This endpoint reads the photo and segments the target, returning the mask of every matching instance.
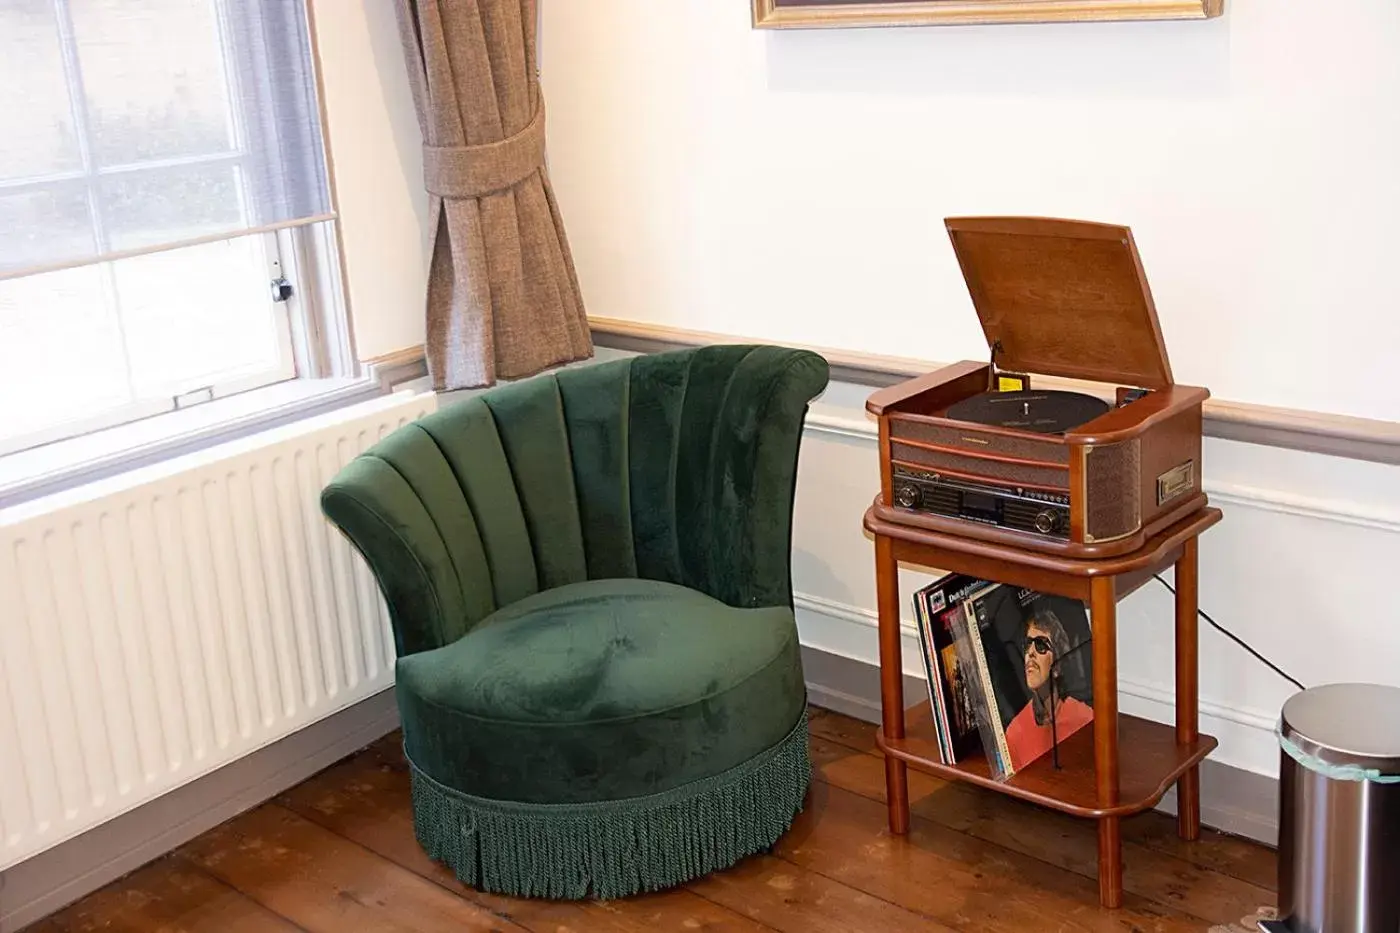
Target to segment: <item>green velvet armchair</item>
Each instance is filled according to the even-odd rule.
[[[396,694],[411,773],[416,834],[423,849],[473,887],[500,893],[565,898],[610,898],[677,885],[773,845],[801,808],[809,780],[805,695],[790,583],[791,516],[801,429],[808,404],[828,383],[827,361],[810,352],[767,346],[714,346],[581,366],[490,390],[402,427],[347,465],[322,493],[322,508],[365,558],[389,605],[397,649]]]

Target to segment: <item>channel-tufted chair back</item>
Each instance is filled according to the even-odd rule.
[[[808,403],[827,386],[828,365],[818,354],[778,347],[723,345],[656,354],[578,367],[492,389],[404,426],[347,465],[322,494],[322,509],[365,557],[386,597],[400,657],[450,644],[494,611],[541,590],[591,579],[638,577],[687,585],[735,607],[791,605],[790,543],[799,438]]]

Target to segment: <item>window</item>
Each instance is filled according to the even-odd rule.
[[[325,308],[308,299],[328,291],[311,284],[334,258],[330,209],[305,10],[297,0],[0,0],[0,454],[301,376],[325,374]]]

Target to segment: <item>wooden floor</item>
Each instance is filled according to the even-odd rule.
[[[812,752],[816,773],[807,807],[775,850],[681,889],[614,902],[561,903],[502,898],[468,890],[423,854],[412,835],[408,776],[395,734],[29,929],[33,933],[104,931],[244,933],[248,931],[582,931],[946,931],[1200,931],[1239,920],[1274,902],[1275,858],[1270,850],[1211,832],[1195,845],[1177,841],[1174,819],[1152,812],[1125,822],[1126,908],[1112,913],[1097,908],[1095,827],[965,785],[951,784],[910,772],[914,820],[908,838],[893,838],[886,829],[882,764],[874,745],[874,726],[814,708]]]

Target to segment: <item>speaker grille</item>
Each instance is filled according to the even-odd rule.
[[[892,416],[890,420],[891,440],[908,439],[953,448],[975,448],[983,452],[1068,465],[1068,446],[1059,440],[1039,440],[1034,438],[1016,437],[980,431],[974,426],[956,428],[912,420],[906,417]]]
[[[1007,527],[1059,539],[1066,539],[1068,535],[1068,508],[1052,506],[1046,503],[1037,503],[1008,499],[1003,502],[1003,519]],[[1041,532],[1036,526],[1037,518],[1046,511],[1057,513],[1061,516],[1059,525],[1050,532]]]
[[[959,496],[955,490],[930,483],[921,485],[921,505],[924,510],[935,513],[955,517],[959,516]]]
[[[894,459],[917,465],[930,471],[949,470],[964,474],[992,479],[1014,485],[1028,484],[1032,486],[1068,490],[1068,471],[1063,469],[1008,463],[980,458],[959,456],[936,451],[931,451],[892,439],[891,452]]]
[[[1136,438],[1121,443],[1090,448],[1085,452],[1086,540],[1099,541],[1117,538],[1137,531],[1141,525],[1140,480],[1140,442]]]

